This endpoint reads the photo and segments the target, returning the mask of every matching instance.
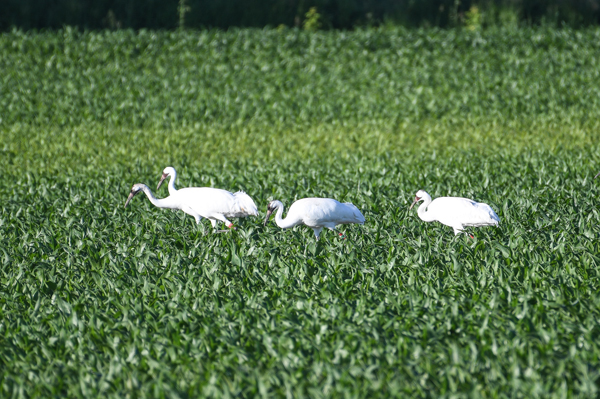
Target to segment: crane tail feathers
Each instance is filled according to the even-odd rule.
[[[360,224],[364,224],[365,222],[365,218],[358,208],[353,204],[351,203],[344,203],[351,211],[355,219],[355,223]]]
[[[496,222],[495,223],[497,226],[500,222],[500,218],[499,217],[491,207],[489,207],[489,215],[492,220]]]
[[[247,195],[244,191],[239,191],[233,194],[236,202],[233,209],[234,213],[242,213],[248,216],[258,216],[258,212],[257,207],[251,197]]]

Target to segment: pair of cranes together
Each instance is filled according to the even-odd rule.
[[[125,208],[134,196],[143,191],[155,207],[180,210],[194,217],[198,225],[202,218],[209,219],[214,229],[219,221],[231,229],[235,228],[228,218],[258,216],[258,210],[252,198],[242,191],[234,193],[225,190],[207,187],[194,187],[179,189],[174,185],[177,175],[174,167],[166,167],[157,186],[157,191],[166,179],[170,178],[168,185],[169,197],[157,199],[146,184],[134,184],[125,204]],[[275,212],[275,222],[279,227],[284,229],[303,224],[313,229],[317,241],[324,227],[337,232],[336,226],[343,224],[364,224],[365,218],[358,208],[351,203],[341,203],[333,199],[325,198],[305,198],[296,201],[290,206],[286,218],[282,217],[284,209],[283,203],[276,199],[268,204],[264,226],[268,223],[271,216]],[[463,231],[464,227],[498,225],[499,218],[489,205],[464,198],[454,197],[441,197],[434,200],[423,190],[418,190],[410,208],[420,201],[424,201],[418,208],[418,216],[425,222],[437,221],[454,229],[455,235]],[[337,233],[344,238],[342,233]],[[220,232],[229,230],[217,230]]]

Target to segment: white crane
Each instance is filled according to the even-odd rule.
[[[177,190],[171,180],[169,187],[172,191],[170,196],[163,199],[156,199],[148,187],[144,184],[135,184],[132,188],[125,205],[126,207],[135,194],[143,191],[150,200],[152,204],[160,208],[177,209],[182,211],[194,217],[198,225],[203,217],[210,220],[213,227],[216,227],[217,222],[222,222],[230,229],[234,227],[228,218],[254,216],[258,216],[258,211],[254,202],[247,194],[242,191],[234,193],[225,190],[207,187],[194,187]],[[171,168],[174,175],[175,170]]]
[[[410,209],[418,202],[423,200],[423,202],[418,208],[418,216],[425,222],[437,221],[445,225],[453,228],[455,235],[463,231],[464,227],[471,226],[475,227],[492,225],[497,226],[501,220],[490,206],[484,203],[479,203],[469,199],[457,197],[439,197],[432,201],[431,196],[423,190],[419,190],[416,195]]]
[[[217,221],[222,221],[230,228],[234,227],[227,219],[222,217],[239,217],[258,216],[258,210],[253,200],[245,192],[241,191],[234,193],[225,190],[208,187],[191,187],[178,190],[175,185],[177,174],[175,169],[169,166],[164,169],[160,180],[157,187],[157,191],[167,177],[171,177],[168,186],[169,195],[184,195],[190,200],[186,203],[196,202],[193,208],[203,217],[210,219],[214,229],[216,225]]]
[[[300,224],[303,224],[313,229],[317,241],[323,228],[327,228],[334,231],[336,230],[336,225],[357,223],[358,224],[364,224],[365,218],[356,206],[351,203],[341,203],[333,199],[323,198],[305,198],[297,201],[292,204],[289,209],[285,219],[281,218],[285,207],[280,201],[276,200],[269,202],[267,210],[267,214],[264,225],[267,224],[272,213],[276,210],[275,221],[280,228],[290,228]],[[343,237],[341,233],[338,234]]]

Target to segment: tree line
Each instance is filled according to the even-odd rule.
[[[389,24],[410,27],[435,27],[446,28],[465,26],[475,29],[493,26],[546,25],[579,27],[600,24],[600,0],[332,0],[51,0],[2,0],[0,4],[0,30],[21,29],[58,29],[68,25],[88,30],[105,29],[136,29],[217,28],[226,29],[232,27],[296,27],[308,29],[342,29]]]

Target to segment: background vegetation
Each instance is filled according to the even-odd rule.
[[[23,29],[57,29],[67,25],[84,29],[123,28],[172,29],[179,26],[186,26],[194,28],[211,27],[221,28],[278,26],[301,27],[311,9],[316,10],[323,28],[348,29],[385,24],[401,25],[408,27],[448,27],[469,26],[478,28],[491,26],[514,27],[520,25],[543,25],[580,27],[590,25],[597,25],[600,21],[600,0],[365,0],[156,0],[59,0],[50,2],[43,0],[4,0],[0,5],[0,30],[7,30],[14,26]]]
[[[213,397],[249,396],[380,397],[596,397],[600,380],[600,312],[598,183],[591,179],[599,170],[599,29],[559,30],[542,27],[521,29],[453,30],[388,28],[308,32],[297,29],[157,32],[153,31],[82,32],[69,28],[57,32],[27,33],[17,30],[0,35],[0,171],[0,396]],[[249,192],[263,213],[269,199],[280,199],[287,205],[299,197],[325,196],[355,203],[367,217],[367,225],[346,227],[347,241],[325,232],[317,245],[306,227],[283,232],[272,224],[263,228],[260,218],[238,221],[239,230],[230,234],[202,234],[209,228],[180,213],[155,209],[141,196],[122,209],[132,183],[156,184],[164,166],[177,167],[181,186],[211,186]],[[502,227],[477,229],[472,240],[436,223],[425,224],[406,208],[420,187],[434,196],[462,195],[489,203],[501,216]]]

